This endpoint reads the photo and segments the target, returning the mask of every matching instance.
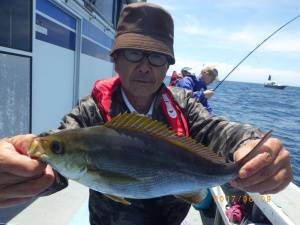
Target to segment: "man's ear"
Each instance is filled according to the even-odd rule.
[[[166,63],[166,70],[167,72],[170,66],[169,62],[167,65]]]
[[[119,55],[115,54],[111,57],[113,57],[114,69],[118,74],[119,72],[119,68],[120,70],[119,66],[120,66],[118,62],[118,56]]]
[[[117,57],[115,52],[112,56],[111,54],[111,59],[114,64],[116,61],[116,57]]]

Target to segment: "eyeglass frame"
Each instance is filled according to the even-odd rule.
[[[162,53],[151,51],[146,51],[138,49],[124,48],[125,49],[120,49],[115,53],[119,54],[121,53],[128,62],[134,63],[138,63],[141,62],[147,55],[147,59],[149,63],[149,64],[155,67],[161,67],[167,64],[168,63],[169,65],[171,60],[170,57],[167,55]],[[142,58],[137,61],[130,60],[126,55],[125,52],[126,51],[129,50],[140,52],[143,53]],[[166,60],[165,63],[164,63],[160,65],[156,65],[151,62],[150,58],[149,57],[153,54],[163,56],[164,56]]]

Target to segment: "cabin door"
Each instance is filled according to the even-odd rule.
[[[32,90],[32,130],[36,133],[42,132],[57,127],[64,114],[70,112],[75,102],[77,85],[75,61],[75,56],[78,49],[76,43],[76,33],[79,22],[78,19],[66,10],[58,6],[47,0],[36,0],[35,27],[35,37],[33,45],[33,67]]]

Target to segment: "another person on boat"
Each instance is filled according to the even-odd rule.
[[[101,125],[112,117],[125,112],[136,112],[160,121],[170,126],[179,134],[188,135],[224,156],[227,161],[239,160],[249,152],[262,136],[264,132],[250,126],[231,122],[222,117],[212,116],[193,96],[192,92],[183,88],[167,87],[162,83],[169,66],[175,63],[173,48],[173,21],[171,15],[161,7],[151,3],[134,3],[125,7],[121,13],[114,43],[111,53],[118,75],[112,78],[97,81],[91,92],[90,96],[83,98],[75,108],[63,118],[59,130],[64,129],[77,128]],[[51,194],[67,186],[67,180],[52,168],[44,163],[28,157],[26,153],[35,135],[27,134],[0,140],[0,207],[6,207],[22,203],[38,196]],[[89,204],[90,218],[90,225],[142,225],[180,225],[188,212],[190,204],[173,196],[168,196],[151,199],[130,199],[131,205],[124,205],[114,201],[95,191],[90,190]],[[269,138],[259,149],[259,153],[246,163],[239,172],[239,178],[232,182],[232,185],[251,192],[268,193],[275,193],[286,187],[292,179],[291,165],[288,151],[282,146],[281,141],[275,138]]]
[[[170,81],[169,86],[175,86],[177,82],[187,75],[191,75],[190,74],[189,70],[193,69],[189,67],[185,67],[181,69],[181,73],[177,73],[176,71],[173,71]]]
[[[175,86],[187,89],[192,90],[194,94],[194,97],[211,113],[212,113],[213,109],[209,106],[208,101],[208,99],[213,96],[214,92],[212,89],[208,89],[207,86],[217,79],[218,75],[218,73],[217,69],[212,66],[205,66],[207,67],[203,68],[199,77],[194,73],[190,73],[190,71],[184,78],[179,80],[175,85]]]

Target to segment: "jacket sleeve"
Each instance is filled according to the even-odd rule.
[[[193,90],[194,86],[194,84],[193,80],[189,77],[185,77],[181,79],[176,83],[176,85],[174,86],[184,88],[189,90]]]
[[[205,98],[204,92],[199,90],[200,91],[197,91],[193,92],[195,98],[199,100],[198,101],[202,103],[203,105],[203,102],[207,101],[206,96]]]
[[[192,90],[195,98],[200,102],[203,104],[206,100],[205,96],[203,92],[204,91],[198,90],[194,91],[195,83],[192,78],[188,77],[184,77],[184,78],[178,81],[175,86],[178,87],[180,87],[188,90]]]
[[[182,89],[174,88],[170,88],[170,89],[175,99],[185,115],[190,130],[190,136],[211,149],[213,149],[217,154],[225,157],[227,161],[233,161],[233,153],[241,144],[250,139],[257,139],[262,137],[264,135],[262,131],[247,124],[242,124],[234,122],[229,121],[223,117],[218,116],[210,115],[206,109],[192,97],[193,93],[189,91]]]
[[[72,111],[68,114],[64,116],[60,124],[59,128],[42,134],[40,136],[46,135],[50,133],[54,133],[64,129],[69,129],[76,128],[93,126],[102,124],[103,120],[98,108],[91,96],[89,96],[82,99],[77,106],[74,107]],[[44,196],[52,194],[65,188],[68,184],[68,180],[56,171],[54,171],[55,175],[55,180],[53,184],[49,188],[42,192],[40,196]]]

